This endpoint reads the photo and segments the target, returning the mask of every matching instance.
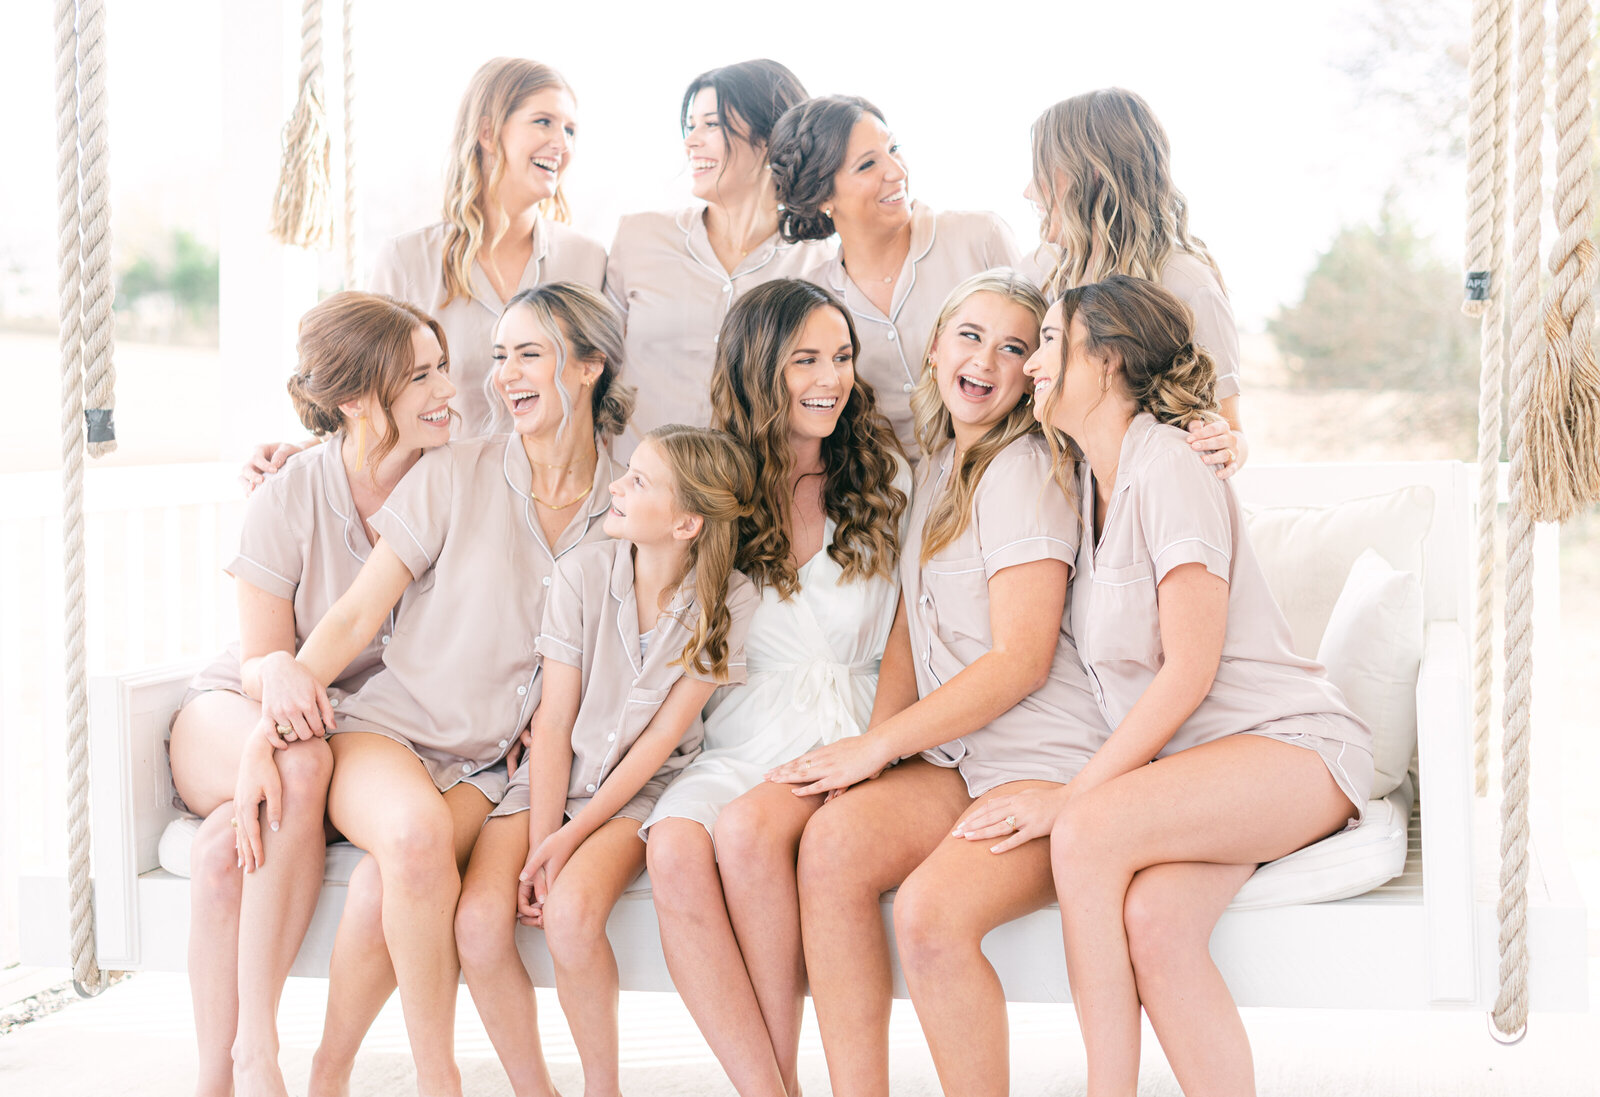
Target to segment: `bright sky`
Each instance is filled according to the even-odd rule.
[[[838,8],[715,2],[534,5],[498,0],[361,0],[356,14],[366,253],[381,237],[437,219],[444,153],[454,110],[471,71],[491,55],[516,54],[547,61],[563,71],[579,93],[581,149],[568,184],[579,226],[608,244],[617,216],[633,209],[681,206],[688,196],[676,112],[686,80],[706,67],[766,55],[790,65],[813,93],[857,93],[878,102],[908,153],[914,195],[938,208],[990,208],[1006,216],[1022,241],[1037,239],[1032,209],[1019,197],[1028,171],[1028,126],[1047,104],[1081,91],[1117,83],[1149,99],[1173,138],[1175,179],[1190,199],[1193,228],[1218,255],[1243,326],[1255,327],[1282,302],[1297,298],[1306,271],[1341,224],[1374,218],[1386,188],[1400,183],[1406,207],[1446,255],[1458,254],[1462,206],[1457,178],[1403,179],[1404,145],[1412,136],[1390,108],[1361,101],[1360,88],[1338,66],[1366,48],[1368,0],[1305,5],[1274,0],[1149,0],[1136,6],[1017,0],[1004,4],[868,4]],[[214,242],[221,116],[218,4],[213,0],[123,0],[109,5],[113,197],[119,250],[181,225]],[[52,286],[55,219],[52,4],[9,4],[0,18],[0,93],[8,105],[5,139],[9,169],[0,176],[0,267],[38,269]],[[337,0],[327,0],[329,22],[337,24]]]

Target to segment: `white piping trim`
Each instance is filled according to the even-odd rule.
[[[392,515],[410,537],[427,560],[430,569],[435,562],[402,516],[385,504],[378,513],[386,512]]]
[[[241,552],[236,555],[236,559],[244,561],[290,586],[298,588],[298,584],[293,580],[267,567],[255,559]]]
[[[1180,545],[1191,543],[1199,543],[1226,560],[1231,560],[1231,554],[1200,537],[1192,537],[1176,540],[1171,542],[1152,555],[1152,564],[1168,551]]]

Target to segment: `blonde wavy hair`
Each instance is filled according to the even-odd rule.
[[[713,425],[737,438],[757,456],[759,470],[755,512],[742,521],[738,567],[760,586],[771,585],[785,601],[800,589],[789,524],[794,457],[790,434],[791,399],[784,371],[814,310],[833,307],[845,320],[854,356],[859,356],[859,341],[849,312],[831,293],[809,281],[785,277],[762,284],[740,298],[730,311],[719,334],[711,384]],[[833,431],[821,444],[823,509],[836,525],[833,541],[824,548],[848,581],[878,576],[893,580],[899,556],[899,523],[908,501],[905,493],[894,486],[901,448],[887,419],[877,410],[873,388],[858,372]]]
[[[1193,313],[1183,301],[1158,284],[1142,278],[1114,275],[1100,282],[1067,290],[1060,299],[1062,309],[1061,370],[1065,371],[1073,319],[1080,319],[1087,334],[1086,352],[1104,360],[1114,355],[1118,375],[1139,412],[1149,412],[1160,422],[1186,429],[1193,422],[1223,422],[1216,398],[1217,373],[1214,360],[1206,350],[1193,344]],[[1057,429],[1046,430],[1058,472],[1072,463],[1072,454]],[[1064,385],[1051,385],[1040,411],[1045,423],[1053,422]]]
[[[944,300],[925,347],[919,379],[911,397],[916,439],[925,457],[930,459],[954,439],[953,421],[940,393],[936,372],[929,363],[934,350],[947,325],[967,300],[979,293],[991,293],[1026,309],[1034,316],[1035,334],[1048,308],[1040,291],[1018,271],[999,267],[970,277],[955,287]],[[962,535],[971,520],[973,500],[982,477],[993,459],[1016,439],[1040,430],[1027,398],[1023,398],[976,443],[963,452],[960,462],[942,495],[934,502],[924,525],[920,560],[923,564]]]
[[[619,380],[624,364],[624,339],[622,323],[611,303],[590,287],[574,282],[550,282],[518,293],[507,303],[501,319],[514,308],[527,308],[556,345],[555,383],[563,414],[557,437],[567,431],[574,405],[561,377],[569,357],[584,361],[600,359],[603,365],[589,398],[596,441],[603,447],[624,431],[635,404],[636,388]],[[483,388],[490,409],[481,433],[492,434],[509,430],[509,413],[495,386],[497,367],[485,377]]]
[[[530,95],[553,88],[574,94],[565,79],[553,68],[531,60],[501,57],[483,64],[473,76],[457,112],[445,189],[443,218],[448,226],[442,272],[446,295],[444,304],[471,296],[471,268],[482,248],[498,244],[509,227],[503,208],[498,209],[500,227],[492,239],[486,240],[486,203],[492,201],[505,170],[505,157],[500,135],[506,122]],[[560,222],[570,221],[570,210],[559,183],[552,197],[539,205],[541,215]],[[493,153],[486,155],[480,144],[480,132],[486,124],[492,136]]]
[[[1139,95],[1121,88],[1104,88],[1058,102],[1044,111],[1031,127],[1033,181],[1044,207],[1041,237],[1045,244],[1059,246],[1061,255],[1045,281],[1053,293],[1122,273],[1156,281],[1173,252],[1189,253],[1209,265],[1222,285],[1221,273],[1202,240],[1188,232],[1188,203],[1171,179],[1169,138],[1146,102]]]
[[[690,545],[683,571],[661,594],[665,603],[692,574],[695,582],[694,597],[698,611],[680,659],[675,664],[721,681],[727,678],[731,616],[727,603],[727,591],[739,545],[739,521],[751,514],[756,484],[755,458],[730,435],[722,431],[671,424],[651,430],[644,439],[655,446],[672,473],[674,501],[680,511],[701,517],[701,530]]]

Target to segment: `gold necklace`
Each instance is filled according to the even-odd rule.
[[[589,497],[592,493],[592,487],[584,490],[578,495],[564,503],[556,504],[540,498],[534,490],[530,479],[529,495],[536,503],[554,511],[564,510]],[[592,469],[588,478],[592,480],[594,473]],[[552,467],[566,467],[564,466],[548,466]]]

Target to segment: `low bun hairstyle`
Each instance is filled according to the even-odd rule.
[[[795,74],[781,63],[763,58],[723,66],[701,73],[690,82],[684,94],[680,111],[680,129],[687,130],[693,100],[700,91],[710,87],[715,93],[723,130],[732,137],[754,146],[767,146],[777,121],[788,110],[806,99],[808,93]]]
[[[674,499],[680,511],[701,517],[701,531],[690,544],[684,571],[662,595],[665,600],[693,573],[698,616],[693,622],[679,664],[699,674],[725,681],[727,675],[731,618],[726,593],[738,551],[740,521],[753,514],[757,476],[755,459],[748,449],[724,431],[670,424],[651,431],[645,438],[655,446],[672,472]]]
[[[834,194],[834,177],[843,165],[852,129],[867,112],[885,122],[883,113],[869,101],[855,96],[829,96],[810,99],[786,111],[773,129],[768,151],[777,199],[780,205],[779,231],[787,242],[825,239],[835,232],[832,219],[821,209]]]
[[[634,408],[636,388],[619,379],[624,363],[624,340],[622,323],[613,306],[600,293],[578,282],[552,282],[519,292],[506,305],[501,317],[516,307],[528,308],[557,345],[556,379],[563,412],[560,432],[564,434],[572,413],[571,396],[559,380],[570,356],[582,362],[600,357],[603,366],[591,393],[590,406],[596,436],[603,444],[623,432]],[[484,433],[504,432],[509,414],[494,386],[497,370],[491,369],[483,382],[489,410]]]
[[[411,337],[419,326],[433,331],[448,363],[448,346],[444,331],[435,319],[411,305],[380,294],[346,291],[328,297],[303,314],[298,328],[296,369],[286,384],[301,423],[319,438],[345,429],[346,419],[339,406],[371,395],[382,411],[386,423],[365,458],[373,468],[396,446],[400,433],[391,408],[413,376],[416,363]]]
[[[1066,291],[1062,298],[1064,331],[1076,316],[1088,333],[1087,351],[1100,357],[1115,351],[1126,390],[1139,411],[1151,413],[1158,421],[1186,429],[1191,423],[1221,421],[1216,398],[1217,374],[1211,354],[1193,344],[1193,313],[1185,303],[1155,282],[1117,274],[1102,281]],[[1060,389],[1058,384],[1048,393],[1044,419],[1051,420]],[[1069,341],[1062,339],[1063,356]]]

